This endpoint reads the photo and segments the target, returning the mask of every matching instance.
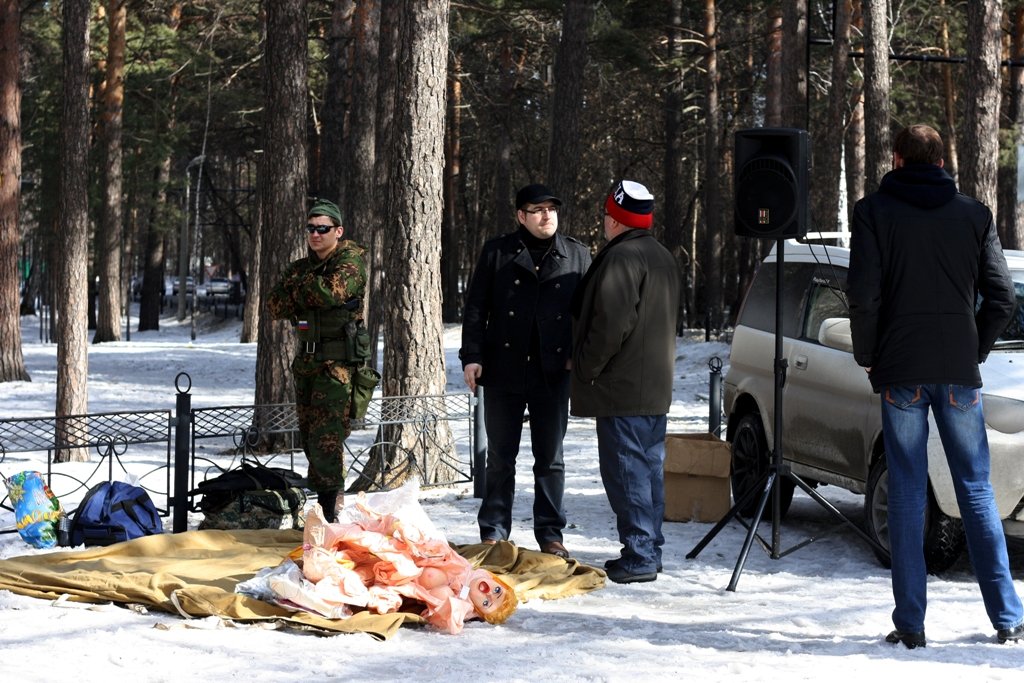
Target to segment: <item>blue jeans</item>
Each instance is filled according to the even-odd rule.
[[[528,409],[533,461],[534,489],[533,524],[535,537],[540,547],[552,541],[562,541],[566,518],[563,503],[565,477],[563,454],[563,441],[567,426],[569,395],[569,372],[546,375],[539,372],[529,372],[525,392],[506,390],[499,386],[485,386],[484,391],[484,415],[487,437],[487,452],[484,495],[478,515],[481,540],[507,540],[511,534],[517,458],[519,452],[525,414]]]
[[[893,622],[897,629],[906,632],[924,631],[927,578],[923,544],[928,481],[928,410],[932,410],[950,469],[967,540],[969,555],[989,618],[996,629],[1011,628],[1024,622],[1021,600],[1015,591],[1010,573],[1005,538],[989,480],[990,458],[979,389],[949,384],[895,385],[882,388],[881,398],[884,439],[888,464],[888,520],[892,561],[892,584],[895,603]]]
[[[661,563],[664,540],[662,529],[665,505],[664,496],[664,465],[667,418],[662,416],[600,417],[596,418],[600,470],[609,503],[616,516],[619,539],[623,546],[618,564],[630,574],[653,573]]]

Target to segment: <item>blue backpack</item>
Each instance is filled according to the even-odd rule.
[[[104,546],[144,536],[163,532],[163,526],[159,513],[147,492],[140,487],[117,481],[111,482],[103,481],[90,489],[75,512],[71,521],[70,545]]]

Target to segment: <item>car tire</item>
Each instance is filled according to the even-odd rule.
[[[941,512],[929,485],[925,524],[925,537],[924,544],[925,560],[928,573],[935,574],[945,571],[954,565],[964,550],[966,542],[962,521]],[[868,535],[887,551],[884,555],[876,550],[876,556],[884,567],[891,568],[891,561],[888,554],[889,542],[887,515],[888,507],[888,470],[886,457],[884,453],[876,460],[870,471],[865,499],[865,524]]]
[[[761,479],[770,467],[770,456],[760,415],[756,413],[747,413],[739,420],[732,439],[731,483],[734,501],[738,501],[753,487],[758,486]],[[785,478],[777,479],[780,495],[780,515],[784,517],[788,511],[791,504],[795,486],[792,480]],[[759,501],[759,496],[753,496],[738,511],[741,516],[749,518],[756,514]],[[765,509],[770,510],[771,500]]]

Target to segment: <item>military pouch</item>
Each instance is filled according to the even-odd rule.
[[[352,387],[350,409],[350,417],[357,420],[362,420],[366,414],[375,389],[381,379],[381,375],[374,368],[364,365],[353,369],[352,376]]]
[[[365,325],[361,323],[354,326],[355,330],[352,336],[353,344],[353,357],[350,362],[365,364],[370,360],[372,353],[371,336]],[[378,374],[377,381],[380,379]]]

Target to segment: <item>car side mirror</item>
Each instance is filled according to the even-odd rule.
[[[853,347],[851,330],[849,318],[840,317],[838,318],[827,318],[821,323],[818,333],[818,340],[822,345],[851,353],[853,352]]]

